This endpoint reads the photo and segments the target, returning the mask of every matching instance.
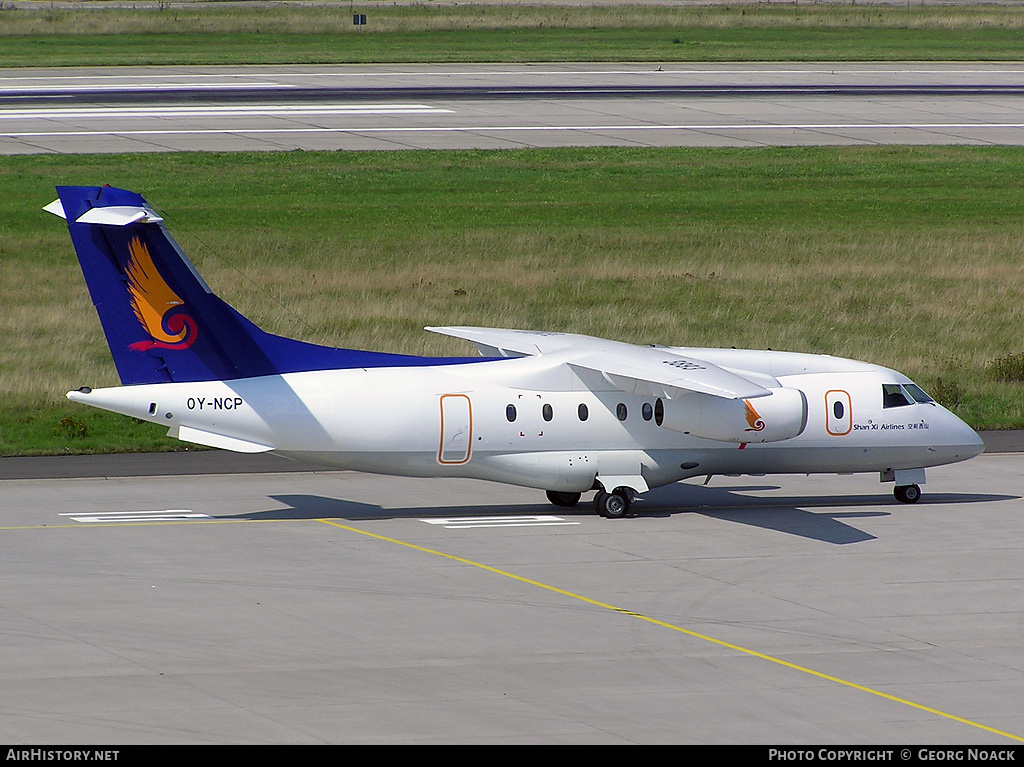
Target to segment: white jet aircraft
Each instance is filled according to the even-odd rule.
[[[902,374],[877,365],[829,356],[771,351],[640,346],[574,334],[462,327],[427,329],[473,342],[482,356],[466,358],[425,358],[318,346],[265,333],[213,294],[164,227],[163,221],[139,194],[110,187],[58,187],[59,198],[45,209],[65,218],[123,386],[68,392],[71,400],[169,427],[170,436],[197,444],[247,453],[269,452],[329,466],[376,473],[423,477],[469,477],[542,489],[553,504],[569,507],[594,489],[596,511],[608,518],[625,517],[636,494],[694,476],[878,472],[882,482],[895,482],[895,497],[906,504],[918,501],[927,468],[967,459],[983,452],[980,436]]]

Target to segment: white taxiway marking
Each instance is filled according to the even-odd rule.
[[[419,521],[434,525],[441,525],[449,529],[492,527],[552,526],[553,525],[577,525],[581,522],[568,521],[556,516],[548,515],[531,515],[529,516],[503,516],[423,519]]]
[[[89,514],[75,513],[61,513],[60,516],[66,516],[77,522],[88,523],[113,523],[159,521],[167,521],[202,518],[211,518],[205,514],[186,509],[170,509],[168,510],[139,511],[99,512]]]

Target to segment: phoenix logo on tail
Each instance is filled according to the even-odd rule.
[[[136,342],[129,345],[132,350],[144,351],[154,348],[182,350],[191,346],[197,338],[198,329],[195,321],[191,316],[181,313],[173,314],[164,322],[167,313],[185,304],[174,292],[158,272],[147,247],[139,238],[135,237],[128,243],[130,258],[126,266],[131,306],[140,323],[153,340]]]

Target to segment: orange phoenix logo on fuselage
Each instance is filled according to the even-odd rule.
[[[181,313],[173,314],[164,323],[164,317],[172,310],[185,304],[176,294],[158,272],[146,245],[136,236],[128,243],[130,258],[125,268],[131,305],[135,315],[152,340],[133,343],[128,347],[139,352],[155,348],[182,350],[190,347],[196,339],[198,330],[195,320],[191,316]]]
[[[758,432],[764,430],[766,425],[759,414],[750,403],[749,401],[744,400],[746,411],[745,416],[750,428],[749,428],[744,431],[753,431]]]

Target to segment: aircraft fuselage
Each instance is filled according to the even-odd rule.
[[[703,350],[715,364],[757,370],[802,393],[807,403],[805,424],[800,435],[777,442],[720,441],[668,429],[655,413],[680,406],[661,397],[583,385],[557,355],[405,369],[379,368],[306,372],[223,381],[151,384],[69,393],[72,399],[167,426],[173,436],[203,444],[253,452],[270,452],[340,468],[399,475],[470,477],[558,491],[584,492],[604,476],[633,477],[650,488],[701,475],[737,474],[889,472],[923,468],[963,460],[981,453],[981,440],[963,422],[936,402],[908,401],[885,408],[884,387],[911,383],[905,376],[879,366],[817,355],[737,350]]]

